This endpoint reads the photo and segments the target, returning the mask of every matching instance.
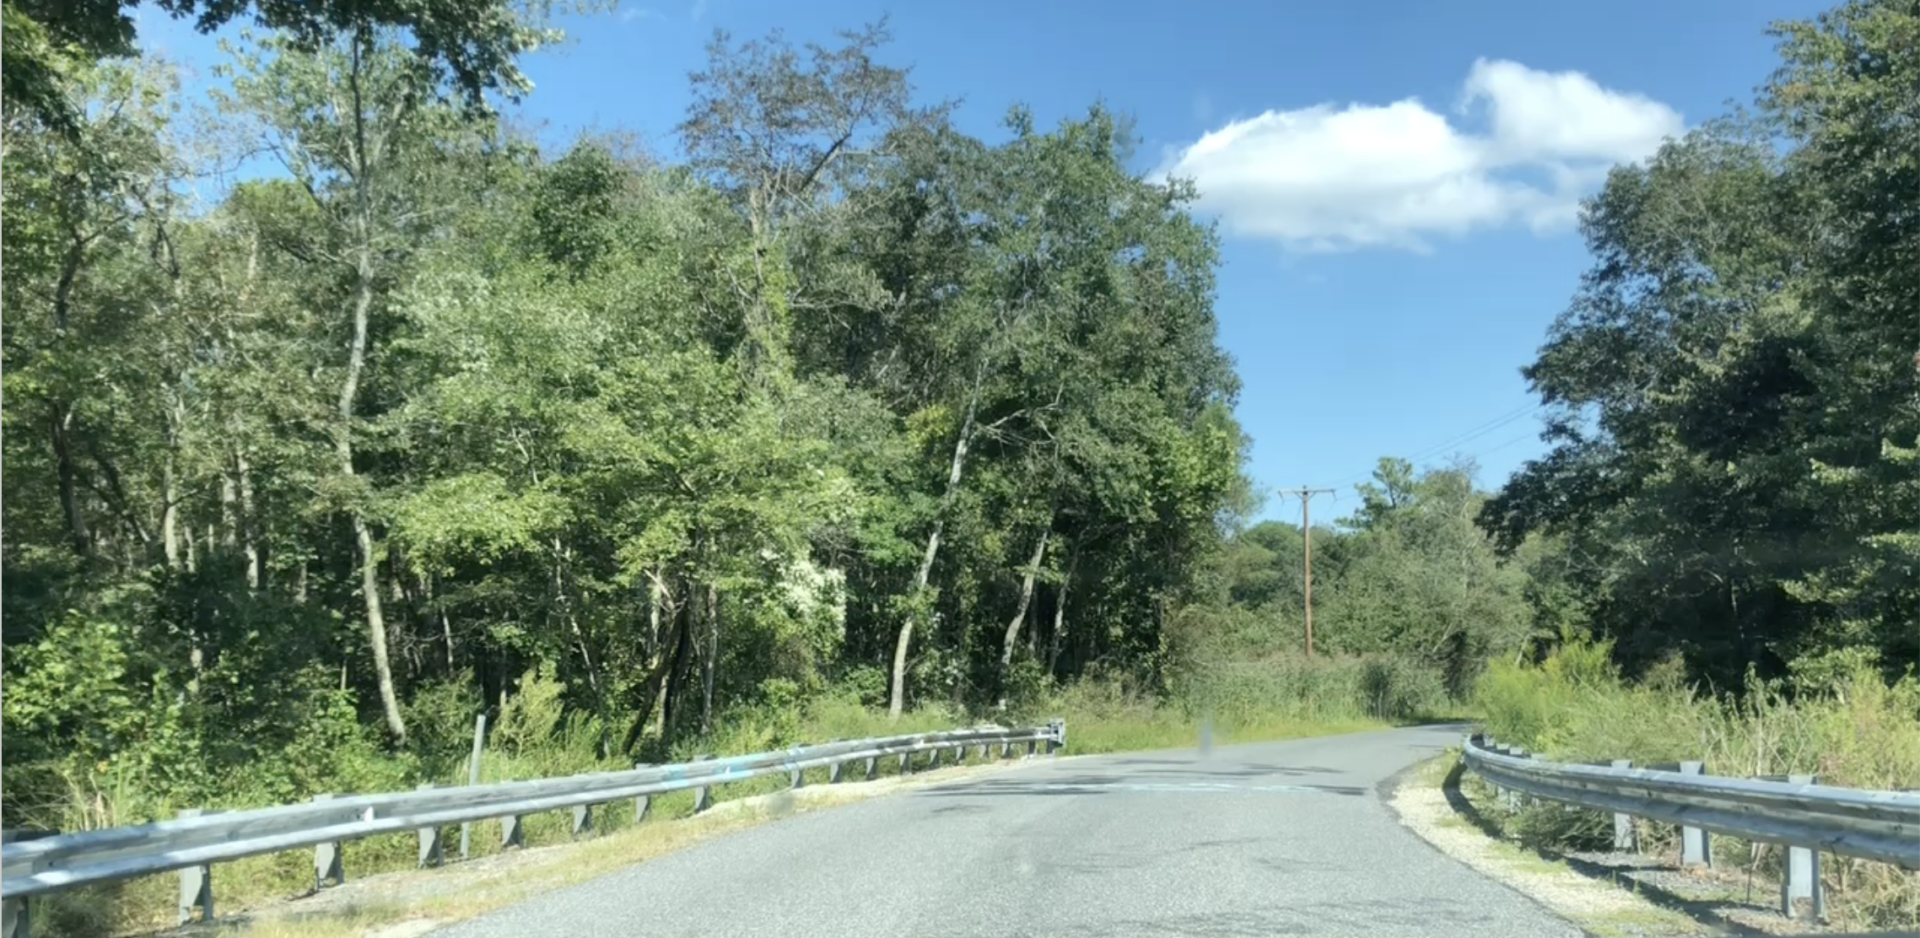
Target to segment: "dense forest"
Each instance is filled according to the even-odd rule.
[[[261,4],[259,32],[229,50],[230,91],[185,102],[168,64],[132,54],[132,23],[112,8],[6,0],[4,188],[4,707],[9,827],[69,803],[138,790],[154,801],[277,800],[382,783],[462,751],[476,712],[499,714],[530,684],[555,688],[572,732],[604,760],[655,757],[747,710],[791,709],[830,695],[891,712],[1006,713],[1083,682],[1117,682],[1164,700],[1203,698],[1219,676],[1298,666],[1304,536],[1314,540],[1317,667],[1371,661],[1370,708],[1390,718],[1469,698],[1488,661],[1526,661],[1584,630],[1611,637],[1628,672],[1671,666],[1722,692],[1756,678],[1865,666],[1895,678],[1920,660],[1920,2],[1854,2],[1779,31],[1781,65],[1755,103],[1613,173],[1582,217],[1594,264],[1525,373],[1548,408],[1550,452],[1489,493],[1470,466],[1383,460],[1352,515],[1320,528],[1262,522],[1212,307],[1218,235],[1190,212],[1194,188],[1138,171],[1127,119],[1098,105],[1049,129],[1015,106],[993,141],[965,134],[886,57],[884,23],[821,47],[716,36],[670,158],[609,133],[545,153],[498,106],[527,89],[514,58],[554,38],[550,26],[500,2]],[[215,27],[246,6],[161,2]],[[242,159],[273,168],[237,179]]]
[[[1233,369],[1214,341],[1215,235],[1189,215],[1190,186],[1153,184],[1130,170],[1127,124],[1101,108],[1047,130],[1016,108],[994,144],[957,132],[947,106],[916,101],[906,72],[875,62],[884,27],[852,33],[835,49],[716,39],[681,129],[686,161],[662,165],[613,138],[587,138],[553,156],[509,131],[386,26],[364,23],[312,44],[274,33],[233,51],[230,88],[203,122],[188,119],[161,63],[110,59],[69,66],[64,112],[10,108],[6,156],[6,592],[8,799],[125,783],[185,792],[218,787],[223,770],[299,761],[358,740],[405,753],[455,746],[477,710],[500,706],[530,673],[564,684],[567,706],[599,729],[602,755],[638,755],[708,729],[732,705],[793,705],[833,683],[897,713],[921,700],[977,705],[1097,666],[1151,672],[1168,607],[1187,598],[1241,480]],[[276,171],[219,187],[220,159],[263,154]]]

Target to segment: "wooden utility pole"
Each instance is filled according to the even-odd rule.
[[[1314,494],[1332,494],[1334,489],[1313,489],[1304,486],[1298,489],[1281,490],[1281,494],[1300,497],[1302,504],[1302,526],[1304,557],[1303,583],[1304,587],[1304,624],[1306,657],[1312,659],[1314,652],[1312,622],[1312,600],[1310,500]]]

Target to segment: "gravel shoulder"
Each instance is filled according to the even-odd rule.
[[[1598,938],[1662,938],[1711,935],[1765,936],[1858,934],[1835,924],[1819,925],[1785,920],[1769,903],[1779,884],[1753,879],[1746,869],[1679,870],[1655,856],[1605,852],[1543,853],[1502,838],[1482,821],[1487,805],[1479,804],[1461,787],[1457,753],[1449,752],[1401,776],[1384,795],[1403,825],[1442,853],[1530,897]]]

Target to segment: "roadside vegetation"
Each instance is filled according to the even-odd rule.
[[[1824,783],[1884,789],[1920,789],[1920,350],[1920,236],[1911,207],[1920,203],[1920,98],[1910,78],[1920,67],[1920,7],[1910,2],[1845,2],[1813,21],[1778,25],[1779,68],[1760,88],[1752,107],[1702,126],[1640,166],[1618,168],[1584,212],[1583,227],[1595,264],[1527,372],[1549,409],[1552,452],[1520,470],[1479,515],[1505,551],[1526,561],[1534,630],[1528,653],[1492,666],[1473,697],[1493,734],[1555,758],[1663,762],[1701,758],[1716,775],[1817,773]],[[1856,924],[1920,925],[1920,885],[1909,872],[1827,856],[1822,873]],[[1594,820],[1544,808],[1513,819],[1518,834],[1534,844],[1593,845],[1601,834]],[[1739,862],[1778,868],[1780,851],[1728,842],[1721,849]]]
[[[1071,753],[1227,743],[1480,715],[1499,737],[1565,758],[1703,759],[1724,775],[1814,771],[1833,784],[1920,789],[1920,405],[1920,94],[1920,8],[1911,0],[1856,2],[1779,30],[1781,65],[1753,103],[1612,174],[1582,215],[1593,267],[1527,369],[1553,449],[1489,491],[1470,457],[1386,458],[1312,531],[1274,520],[1245,466],[1234,363],[1218,346],[1212,299],[1219,235],[1191,214],[1192,187],[1143,174],[1126,117],[1098,105],[1048,128],[1011,101],[997,134],[969,136],[887,56],[884,23],[818,48],[716,36],[671,152],[647,152],[615,132],[545,151],[499,115],[526,87],[513,59],[555,38],[542,6],[457,0],[471,16],[417,23],[413,4],[280,6],[230,48],[225,91],[188,100],[172,64],[136,54],[118,8],[6,3],[4,131],[4,661],[5,827],[79,830],[345,792],[462,783],[476,714],[488,715],[484,779],[530,778],[889,732],[1065,717]],[[133,886],[67,902],[51,934],[122,929],[172,905]],[[1836,863],[1829,873],[1866,917],[1895,922],[1916,904],[1912,878]],[[301,853],[260,860],[225,881],[284,896],[311,878]],[[411,864],[399,839],[355,854],[361,869]],[[1312,539],[1314,647],[1306,648],[1302,567]],[[1573,845],[1592,831],[1562,823],[1525,836]],[[558,817],[534,821],[532,839],[567,836]]]

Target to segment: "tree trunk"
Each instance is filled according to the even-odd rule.
[[[1064,646],[1066,635],[1066,620],[1065,615],[1070,587],[1077,562],[1078,548],[1077,542],[1069,552],[1069,559],[1056,595],[1055,610],[1048,665],[1048,672],[1057,676],[1058,661]]]
[[[929,582],[931,570],[937,555],[948,511],[957,494],[974,427],[980,390],[984,379],[984,362],[976,371],[967,410],[955,444],[947,484],[914,581],[912,595],[917,602],[923,597]],[[910,612],[900,627],[893,656],[889,712],[890,719],[897,719],[904,711],[904,685],[908,654],[918,612]]]
[[[251,478],[251,468],[244,449],[236,450],[236,471],[239,493],[239,520],[243,553],[246,561],[246,576],[249,592],[258,591],[264,580],[264,556],[260,546],[255,519],[254,493]]]
[[[360,574],[370,649],[375,667],[378,689],[387,726],[397,743],[405,744],[406,734],[404,719],[399,706],[388,648],[387,631],[378,570],[379,558],[371,528],[363,512],[357,506],[350,513],[360,561]],[[338,425],[335,435],[335,447],[340,473],[349,479],[355,478],[351,432],[358,387],[365,364],[373,289],[373,279],[370,246],[363,241],[353,312],[354,330],[347,371],[338,402]]]
[[[346,371],[337,403],[337,424],[334,441],[339,470],[349,481],[355,477],[352,431],[357,395],[368,353],[370,316],[376,277],[374,249],[372,175],[384,156],[373,152],[380,142],[370,140],[360,82],[365,44],[371,43],[371,31],[363,26],[353,38],[347,81],[351,97],[353,132],[345,161],[354,187],[354,203],[349,221],[353,260],[354,292],[352,310],[353,330]],[[379,557],[372,529],[358,505],[350,511],[360,561],[361,589],[366,613],[368,636],[386,723],[396,742],[404,745],[407,731],[397,698],[389,653],[378,569]]]
[[[236,511],[237,493],[232,465],[230,465],[221,473],[220,494],[220,523],[221,527],[220,540],[221,546],[230,551],[238,544]]]
[[[651,658],[665,645],[665,638],[661,632],[661,607],[666,598],[662,580],[663,572],[656,571],[649,574],[648,593],[648,629],[642,637],[642,649],[644,658]]]
[[[164,457],[163,468],[161,532],[164,558],[169,569],[178,571],[181,565],[178,525],[178,496],[176,474],[176,460],[174,451],[170,448]]]
[[[83,507],[80,503],[72,442],[74,415],[72,406],[65,401],[51,401],[49,426],[55,456],[59,496],[72,549],[83,558],[92,554],[92,540]]]
[[[673,662],[672,646],[678,646],[679,632],[685,629],[686,623],[684,616],[676,614],[668,624],[674,634],[661,638],[657,643],[661,656],[640,685],[640,700],[622,746],[622,751],[630,755],[651,718],[660,697],[662,684]],[[656,602],[650,614],[657,626],[661,604]],[[655,583],[656,597],[665,594]]]
[[[693,604],[690,598],[683,604],[681,625],[677,632],[672,653],[662,708],[662,739],[669,744],[674,739],[683,708],[679,706],[686,681],[692,650],[692,632]]]
[[[454,635],[451,628],[450,617],[443,597],[436,597],[446,653],[446,658],[449,676],[456,673],[456,651]]]
[[[361,585],[365,604],[370,651],[374,660],[378,688],[387,725],[396,742],[404,744],[406,737],[405,722],[398,703],[387,640],[387,631],[377,569],[377,550],[370,527],[362,513],[355,511],[352,518],[356,544],[361,560]]]
[[[705,606],[708,630],[703,679],[703,700],[700,730],[703,735],[711,732],[719,640],[721,626],[717,588],[709,583],[705,593]]]
[[[903,622],[898,633],[893,656],[889,711],[890,718],[896,719],[903,714],[904,706],[904,681],[910,644],[918,612],[910,612]],[[931,570],[940,542],[944,526],[944,518],[937,518],[927,540],[922,561],[916,573],[912,595],[917,598],[926,590]]]
[[[1051,518],[1049,526],[1043,530],[1023,576],[1021,593],[1016,611],[1007,627],[1003,644],[1002,663],[1003,673],[1010,667],[1020,630],[1027,616],[1033,593],[1037,573],[1051,534]]]

